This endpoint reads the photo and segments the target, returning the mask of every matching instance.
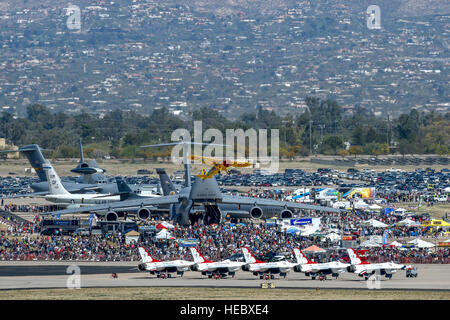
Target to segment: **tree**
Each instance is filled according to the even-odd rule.
[[[340,136],[330,135],[332,136],[327,136],[323,141],[321,146],[322,150],[322,152],[326,153],[327,151],[331,149],[333,152],[333,154],[336,154],[338,149],[342,148],[343,146],[343,141],[341,137]]]
[[[349,152],[347,151],[348,150],[342,149],[338,151],[337,154],[343,157],[348,156],[349,154]]]
[[[363,153],[363,151],[361,146],[350,146],[348,151],[350,151],[348,152],[356,157],[356,155],[359,155]]]

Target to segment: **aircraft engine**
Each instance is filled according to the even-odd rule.
[[[150,218],[151,214],[150,210],[146,208],[140,208],[137,212],[137,216],[140,220],[144,221]]]
[[[351,265],[347,267],[347,271],[350,272],[355,272],[356,269],[355,266]]]
[[[146,271],[146,265],[143,263],[138,265],[138,270],[141,271]]]
[[[106,213],[105,217],[106,221],[117,221],[118,219],[118,214],[114,211],[110,211]]]
[[[296,272],[301,272],[301,266],[299,265],[295,265],[297,266],[294,266],[293,270]]]
[[[250,216],[255,219],[261,219],[263,215],[263,210],[259,207],[255,206],[250,209]]]
[[[243,265],[242,268],[243,271],[249,271],[249,266],[247,265]]]
[[[280,216],[283,219],[289,219],[293,217],[293,215],[292,211],[288,209],[285,209],[281,211]]]

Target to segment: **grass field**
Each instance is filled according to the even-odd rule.
[[[106,174],[113,175],[136,175],[138,169],[146,169],[155,171],[155,168],[165,168],[169,174],[177,170],[183,170],[183,166],[175,164],[169,161],[159,161],[157,162],[148,160],[144,163],[143,161],[121,160],[98,160],[99,167],[106,169]],[[310,162],[306,157],[305,160],[284,161],[280,161],[279,166],[280,171],[284,171],[284,169],[289,168],[302,169],[306,171],[315,171],[319,168],[327,167],[338,170],[345,171],[351,167],[345,166],[332,166],[314,163]],[[11,159],[0,162],[0,176],[6,176],[11,175],[10,172],[14,172],[21,177],[25,175],[25,168],[30,168],[29,162],[25,159]],[[76,174],[71,173],[70,169],[74,168],[78,163],[79,159],[74,159],[70,160],[51,160],[56,171],[62,176],[72,175],[76,177]],[[423,165],[415,166],[411,165],[403,166],[395,165],[394,167],[409,171],[413,171],[418,168],[425,168],[430,167],[438,171],[448,166],[442,165]],[[370,168],[379,171],[383,171],[393,166],[375,166],[371,167],[367,165],[358,165],[353,168],[360,170],[366,168]],[[192,173],[200,173],[203,165],[192,165]],[[239,170],[245,173],[253,172],[253,168],[240,168]]]
[[[450,203],[437,203],[432,206],[428,206],[424,203],[420,209],[421,210],[413,210],[414,212],[423,213],[429,213],[433,218],[438,219],[442,219],[446,212],[450,214]],[[407,204],[408,207],[408,205],[413,206],[417,206],[417,202],[416,204]],[[405,209],[407,208],[406,206]]]
[[[181,288],[159,287],[157,288],[84,288],[76,290],[62,289],[20,290],[12,290],[0,291],[0,300],[81,300],[198,300],[290,300],[410,300],[450,300],[450,291],[417,291],[395,290],[353,290],[317,289],[257,289],[235,288]]]

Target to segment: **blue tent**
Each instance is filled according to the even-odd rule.
[[[296,234],[299,230],[296,228],[290,228],[286,230],[286,233],[291,234]]]

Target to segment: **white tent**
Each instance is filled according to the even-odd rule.
[[[389,246],[400,247],[401,247],[404,245],[396,241],[394,241],[390,243]]]
[[[413,244],[415,244],[413,245],[419,248],[431,248],[436,246],[432,243],[419,239],[414,239],[414,240],[407,242]]]
[[[370,248],[371,247],[380,247],[382,246],[372,241],[368,240],[366,241],[362,243],[361,243],[360,247]]]
[[[369,209],[373,210],[377,210],[382,209],[382,207],[376,204],[373,204],[369,206]]]
[[[328,239],[333,242],[337,241],[341,239],[341,236],[339,234],[335,233],[331,233],[327,234],[323,239],[322,237],[322,241],[326,241],[326,239]]]
[[[339,201],[332,204],[333,209],[334,208],[339,208],[344,209],[351,208],[350,203],[351,202],[345,201]]]
[[[368,209],[369,207],[369,205],[363,201],[359,201],[355,203],[354,204],[354,208],[357,209]]]
[[[404,215],[406,211],[406,209],[402,208],[399,208],[395,209],[394,213],[400,215]]]
[[[370,220],[365,221],[360,224],[363,226],[368,226],[376,228],[383,228],[388,227],[388,225],[383,223],[379,221],[374,219],[370,219]]]
[[[313,234],[317,231],[317,230],[318,229],[313,226],[303,226],[303,228],[299,231],[301,231],[300,235],[303,236],[309,236]]]
[[[166,229],[162,229],[159,233],[156,234],[155,239],[174,239],[174,238]]]
[[[404,226],[421,226],[421,224],[412,220],[408,218],[407,218],[403,220],[395,224],[395,225]]]
[[[125,234],[125,243],[128,244],[129,244],[134,241],[135,242],[137,242],[140,236],[140,233],[135,231],[131,231]]]

